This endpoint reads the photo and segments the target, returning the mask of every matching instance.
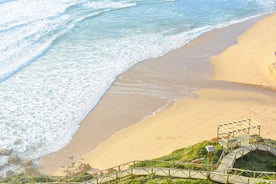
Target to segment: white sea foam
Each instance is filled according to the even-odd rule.
[[[270,6],[271,6],[272,9],[274,5],[274,9],[276,5],[276,1],[274,0],[246,0],[249,2],[253,2],[254,1],[261,4],[261,5]]]
[[[54,1],[33,1],[23,0],[21,1],[11,1],[6,3],[0,4],[0,16],[5,18],[0,18],[0,50],[1,54],[0,59],[0,80],[2,80],[13,74],[17,70],[25,66],[35,58],[44,52],[51,44],[51,39],[56,35],[51,35],[53,31],[55,31],[65,26],[68,16],[62,15],[68,6],[70,6],[70,2]]]
[[[127,1],[120,1],[116,2],[107,0],[102,0],[104,1],[98,1],[88,2],[83,5],[89,8],[98,9],[118,9],[125,8],[133,6],[136,6],[136,3],[135,2]]]
[[[66,22],[67,18],[66,16],[63,16],[58,19],[51,21],[45,20],[31,23],[27,25],[11,31],[4,31],[0,32],[0,35],[3,39],[0,40],[0,50],[1,54],[0,59],[0,81],[11,75],[16,71],[21,68],[25,66],[35,58],[45,51],[48,47],[49,48],[52,42],[58,35],[51,35],[50,33],[55,30],[62,26]],[[47,37],[44,36],[47,35]]]
[[[2,17],[6,17],[0,19],[0,23],[1,27],[4,27],[12,25],[16,23],[17,23],[35,20],[35,19],[39,19],[55,15],[62,13],[66,10],[67,6],[64,4],[67,2],[50,0],[49,1],[39,0],[33,1],[25,0],[21,0],[19,1],[12,1],[7,3],[1,4],[0,5],[1,10],[0,12],[0,16]]]
[[[104,9],[101,11],[93,12],[75,19],[76,20],[71,20],[67,15],[58,15],[65,12],[65,10],[72,5],[67,0],[67,4],[62,3],[53,5],[54,2],[44,2],[35,7],[36,3],[32,4],[28,4],[28,7],[35,8],[36,11],[31,11],[22,7],[26,6],[27,2],[26,0],[14,5],[15,2],[11,2],[3,5],[1,8],[3,8],[3,15],[7,14],[11,16],[1,22],[0,23],[3,27],[0,31],[0,35],[3,39],[0,40],[0,52],[2,53],[0,57],[0,81],[4,80],[22,68],[26,66],[35,59],[48,49],[56,38],[74,27],[76,23],[83,21],[83,20],[100,14],[100,13],[109,11],[113,9],[119,9],[137,5],[135,3],[131,3],[126,1],[120,2],[103,1],[101,2],[91,2],[85,3],[85,6],[95,9]],[[7,13],[12,11],[18,12],[15,16]],[[28,14],[23,19],[18,18],[24,14]],[[57,32],[51,36],[51,32]],[[51,9],[52,5],[56,8]],[[49,6],[49,10],[45,11]],[[30,11],[32,13],[25,13]],[[55,19],[51,17],[56,16]],[[59,34],[57,31],[60,29]]]

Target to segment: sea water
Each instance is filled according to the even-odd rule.
[[[256,16],[274,11],[276,7],[276,0],[122,0],[0,0],[0,148],[13,148],[15,153],[19,155],[24,159],[37,159],[49,153],[57,151],[67,145],[79,127],[81,122],[94,107],[112,84],[117,76],[139,62],[147,59],[161,56],[184,45],[201,34],[210,30],[227,26]],[[7,158],[2,156],[0,160],[0,165],[4,163]],[[0,171],[0,176],[4,173]]]

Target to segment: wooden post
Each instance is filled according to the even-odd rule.
[[[209,180],[210,178],[210,171],[207,171],[206,174],[206,179]]]
[[[229,175],[227,174],[226,180],[226,184],[230,183],[229,182]]]
[[[217,127],[217,142],[218,144],[219,134],[219,124]]]
[[[134,175],[133,174],[133,168],[131,168],[131,177],[132,179]]]
[[[228,132],[227,143],[227,151],[229,148],[229,138],[231,133]]]

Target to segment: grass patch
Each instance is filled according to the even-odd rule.
[[[0,183],[12,183],[16,184],[35,183],[40,183],[59,182],[84,182],[89,180],[93,178],[92,177],[89,173],[85,173],[85,172],[83,173],[78,173],[72,176],[68,177],[63,177],[45,176],[40,176],[30,177],[23,174],[20,174],[8,177],[5,178],[0,180]]]
[[[214,141],[205,141],[200,143],[199,143],[189,147],[176,150],[170,154],[156,159],[144,161],[139,162],[133,165],[133,167],[161,167],[186,169],[205,170],[209,169],[208,167],[208,163],[213,164],[217,163],[218,160],[223,150],[223,148],[218,144]],[[207,155],[207,151],[205,147],[205,146],[209,146],[207,145],[212,145],[214,146],[216,151],[215,152],[213,156],[214,157],[208,158]]]
[[[36,183],[51,182],[55,182],[56,180],[50,177],[45,176],[31,177],[26,176],[23,174],[20,174],[16,175],[8,177],[5,178],[0,180],[0,183],[14,183],[19,184],[32,183]]]
[[[237,159],[234,165],[234,168],[244,169],[245,170],[260,171],[275,172],[276,170],[276,157],[268,152],[263,151],[259,150],[257,150],[249,153],[239,159]]]

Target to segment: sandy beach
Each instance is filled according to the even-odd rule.
[[[253,28],[249,30],[238,38],[238,44],[232,46],[225,50],[224,52],[213,58],[214,67],[215,71],[213,78],[217,80],[232,81],[250,83],[269,86],[276,86],[276,70],[275,66],[276,58],[276,41],[275,37],[276,29],[275,25],[272,23],[276,22],[276,18],[275,14],[264,19],[256,24]]]
[[[262,127],[261,136],[276,139],[276,95],[275,91],[255,86],[244,86],[232,82],[239,82],[276,87],[275,65],[276,59],[275,53],[276,14],[258,20],[262,18],[256,18],[221,29],[214,30],[204,34],[187,45],[160,58],[144,61],[118,77],[116,81],[97,106],[82,123],[80,128],[68,146],[57,152],[44,157],[41,162],[41,172],[47,174],[60,175],[62,170],[61,166],[70,163],[69,157],[88,163],[94,168],[103,169],[134,160],[140,160],[154,158],[167,154],[176,149],[196,143],[203,140],[214,138],[216,134],[216,125],[223,122],[246,118],[252,118],[258,121]]]
[[[216,126],[220,123],[246,118],[252,118],[258,121],[262,126],[262,136],[276,139],[275,114],[276,116],[276,100],[274,92],[266,93],[262,90],[253,92],[247,91],[238,91],[215,89],[209,89],[207,90],[200,90],[200,99],[190,99],[178,101],[175,105],[168,108],[159,113],[155,116],[139,123],[131,127],[103,143],[95,150],[85,155],[85,161],[96,168],[104,169],[135,160],[144,160],[159,157],[168,154],[174,150],[180,148],[205,140],[209,140],[216,137]]]

